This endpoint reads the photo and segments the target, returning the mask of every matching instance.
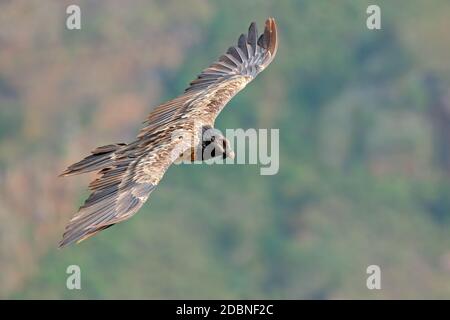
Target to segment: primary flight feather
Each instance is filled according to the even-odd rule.
[[[84,204],[72,218],[66,227],[60,247],[83,240],[119,222],[126,220],[137,212],[158,184],[168,167],[177,159],[202,160],[216,156],[233,157],[234,153],[229,147],[229,142],[220,134],[214,132],[214,123],[217,116],[231,98],[241,90],[271,63],[276,53],[278,44],[276,23],[272,17],[266,21],[264,32],[259,37],[255,23],[251,23],[247,35],[243,34],[239,37],[237,45],[230,47],[225,54],[210,66],[202,71],[182,95],[155,108],[148,116],[145,127],[141,130],[135,141],[128,144],[121,143],[108,145],[97,148],[86,158],[68,167],[61,175],[66,176],[96,171],[101,175],[89,184],[89,188],[92,192]],[[212,147],[212,154],[205,154],[206,147]]]

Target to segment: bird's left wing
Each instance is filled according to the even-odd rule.
[[[276,54],[278,46],[277,27],[274,18],[266,19],[264,32],[259,36],[256,25],[252,21],[247,34],[241,34],[236,45],[229,48],[226,53],[210,66],[202,71],[191,83],[182,95],[155,108],[146,119],[147,126],[141,130],[139,137],[144,138],[152,133],[157,129],[188,118],[205,122],[211,124],[229,100],[241,90],[271,63]]]

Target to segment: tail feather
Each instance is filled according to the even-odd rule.
[[[82,160],[76,163],[69,166],[60,176],[67,176],[90,172],[100,170],[105,168],[112,164],[113,160],[113,156],[115,152],[127,144],[122,143],[112,144],[96,148],[90,153],[93,153]]]

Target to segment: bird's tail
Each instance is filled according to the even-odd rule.
[[[116,151],[127,144],[121,143],[117,143],[99,147],[93,150],[90,155],[86,157],[82,160],[69,166],[60,176],[67,176],[90,172],[100,170],[109,166],[113,163],[114,159],[114,155]]]

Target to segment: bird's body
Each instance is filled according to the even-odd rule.
[[[215,119],[231,98],[241,90],[261,72],[272,61],[277,49],[277,37],[275,21],[270,17],[266,22],[264,33],[258,38],[255,22],[251,24],[247,35],[241,35],[237,45],[228,49],[227,53],[200,74],[185,91],[184,94],[157,107],[150,113],[136,140],[128,144],[119,143],[100,147],[94,150],[90,156],[70,166],[62,175],[66,176],[88,172],[99,171],[100,177],[90,183],[89,188],[93,192],[67,225],[60,247],[75,242],[79,242],[117,223],[127,219],[137,212],[158,184],[171,164],[179,159],[202,160],[217,156],[231,157],[235,154],[229,147],[228,141],[214,130]],[[211,154],[206,154],[206,149],[212,150]]]

